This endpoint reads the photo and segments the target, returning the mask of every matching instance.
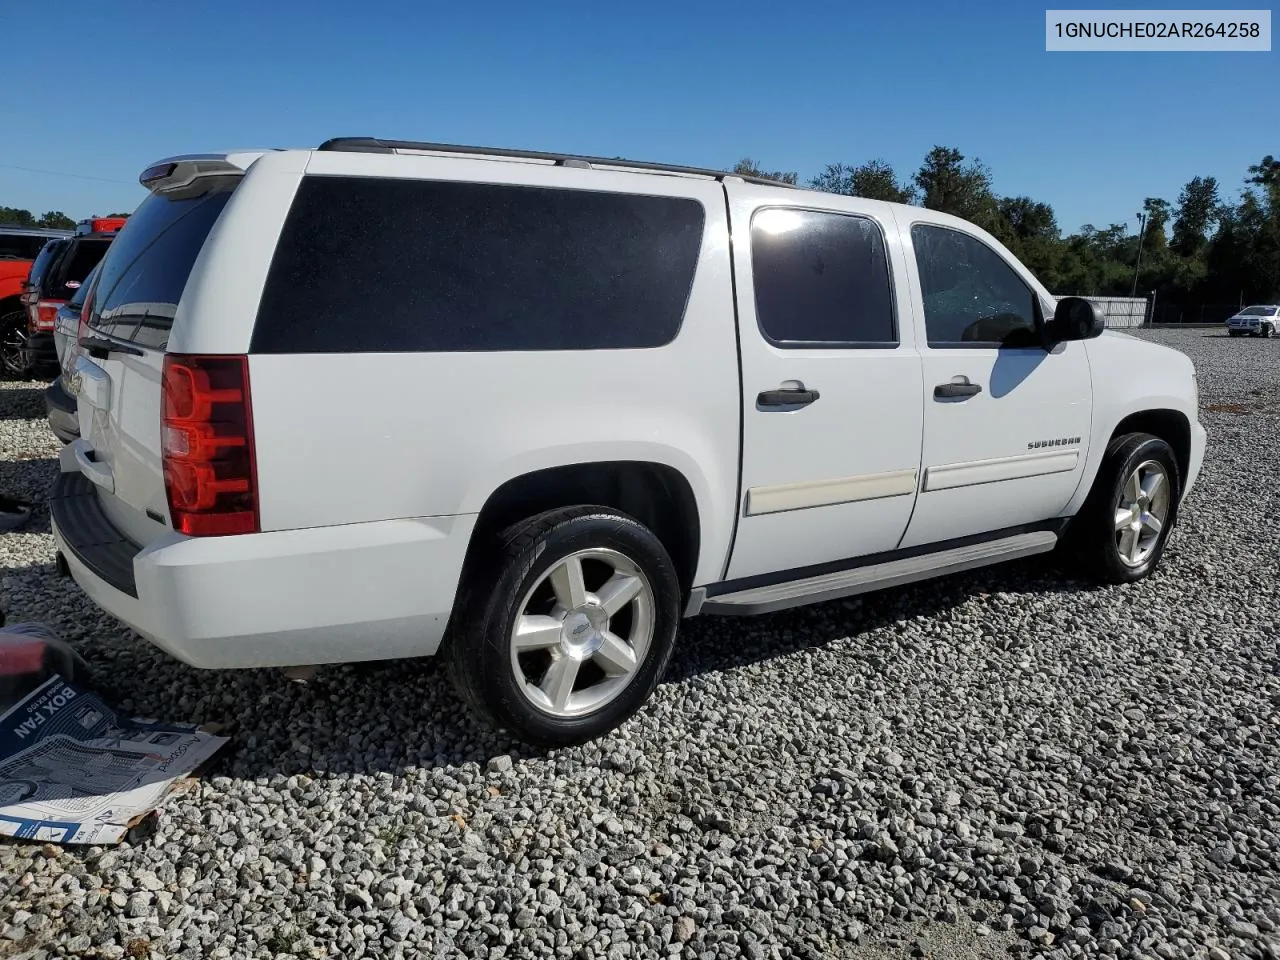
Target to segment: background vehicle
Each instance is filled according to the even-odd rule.
[[[74,377],[74,365],[80,354],[78,340],[82,309],[86,297],[91,291],[101,267],[100,261],[89,274],[68,302],[59,307],[55,320],[53,337],[61,374],[46,388],[46,410],[51,429],[65,444],[79,435],[79,430],[74,393],[71,384]]]
[[[22,296],[27,309],[27,325],[24,355],[26,374],[53,372],[57,365],[57,356],[53,336],[54,325],[58,309],[74,295],[90,272],[103,257],[125,218],[93,218],[80,222],[74,235],[50,246],[33,266]]]
[[[1225,322],[1231,337],[1246,335],[1268,337],[1274,336],[1280,328],[1280,306],[1272,305],[1257,305],[1244,308]]]
[[[442,653],[463,697],[496,724],[529,741],[565,744],[600,734],[640,708],[668,664],[681,615],[762,613],[1050,551],[1066,539],[1091,577],[1117,584],[1145,578],[1155,567],[1204,456],[1193,366],[1184,354],[1106,331],[1097,306],[1075,297],[1057,301],[995,238],[972,224],[934,210],[790,188],[733,174],[593,158],[368,140],[332,140],[316,150],[179,156],[150,167],[140,179],[150,192],[108,254],[86,307],[77,403],[81,437],[67,446],[49,506],[61,564],[97,603],[177,657],[201,667],[285,666]]]
[[[0,224],[0,372],[10,375],[21,375],[24,371],[25,330],[27,317],[21,298],[22,291],[34,263],[44,246],[53,239],[70,236],[70,231],[54,229],[18,227]]]

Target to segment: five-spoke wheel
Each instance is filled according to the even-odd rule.
[[[682,592],[675,568],[663,545],[647,527],[620,513],[603,507],[575,507],[553,511],[531,518],[490,539],[490,548],[469,562],[444,651],[451,677],[465,699],[496,726],[508,729],[524,740],[549,745],[576,743],[601,735],[636,712],[656,686],[673,650]]]

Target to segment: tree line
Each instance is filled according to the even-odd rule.
[[[1139,234],[1116,222],[1102,229],[1088,223],[1072,234],[1063,234],[1051,206],[1027,196],[1004,197],[996,194],[990,169],[978,159],[969,160],[956,148],[934,146],[912,176],[900,179],[891,165],[880,159],[859,165],[831,164],[809,181],[809,187],[833,193],[901,203],[913,203],[971,220],[1001,241],[1056,295],[1129,296],[1136,289],[1139,296],[1155,293],[1157,302],[1193,312],[1198,307],[1280,302],[1280,160],[1268,155],[1249,167],[1237,197],[1228,197],[1214,177],[1196,176],[1186,182],[1174,203],[1153,196],[1143,199],[1144,226]],[[796,172],[768,171],[749,158],[739,162],[732,172],[798,184]]]
[[[14,225],[24,227],[39,227],[70,230],[75,228],[77,222],[61,211],[48,211],[37,218],[30,210],[6,206],[0,206],[0,224]],[[127,216],[123,213],[113,213],[105,215],[110,217]]]

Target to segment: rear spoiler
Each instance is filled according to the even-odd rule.
[[[147,167],[139,177],[140,184],[151,192],[162,192],[181,188],[190,184],[199,177],[224,175],[242,175],[259,158],[268,151],[259,150],[219,154],[203,154],[175,156],[161,160]]]

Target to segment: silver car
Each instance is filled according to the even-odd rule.
[[[1235,337],[1245,335],[1267,337],[1275,335],[1280,327],[1280,305],[1255,305],[1244,308],[1225,322],[1230,336]]]

